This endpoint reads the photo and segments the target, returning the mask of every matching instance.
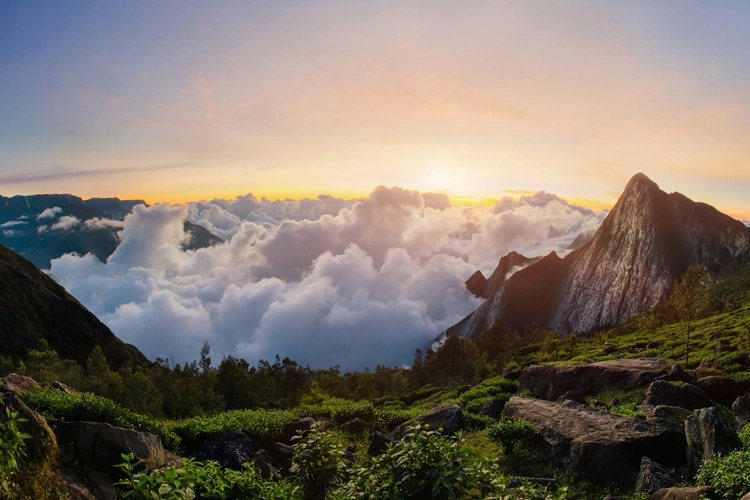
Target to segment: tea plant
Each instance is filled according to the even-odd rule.
[[[32,437],[20,430],[18,424],[25,422],[27,420],[20,417],[18,413],[5,406],[4,401],[0,401],[5,408],[5,417],[4,421],[0,422],[0,497],[14,498],[18,486],[14,480],[19,470],[19,460],[26,456],[25,449],[25,440],[30,439]]]

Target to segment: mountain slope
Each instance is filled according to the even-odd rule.
[[[531,322],[550,327],[562,334],[590,331],[620,324],[666,301],[671,293],[673,281],[691,265],[704,265],[714,278],[720,278],[750,263],[750,229],[706,204],[693,202],[679,193],[667,194],[643,174],[637,174],[629,182],[617,203],[594,236],[586,245],[562,259],[553,254],[514,274],[476,311],[449,330],[465,337],[474,337],[500,317],[512,328],[521,331]]]
[[[34,348],[42,338],[64,358],[73,359],[84,365],[95,345],[100,345],[111,366],[116,368],[128,363],[143,365],[149,363],[144,355],[134,347],[123,343],[108,328],[50,277],[45,274],[30,262],[4,246],[0,244],[0,353],[21,358],[27,349]]]

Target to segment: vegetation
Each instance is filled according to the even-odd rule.
[[[5,418],[0,420],[0,497],[14,498],[19,492],[19,485],[17,481],[17,477],[19,470],[20,459],[26,456],[25,447],[25,440],[31,438],[31,436],[22,432],[19,428],[18,424],[26,421],[9,408],[5,407],[4,402],[0,399],[0,404],[4,407],[5,413]]]
[[[710,282],[710,277],[706,268],[702,266],[691,266],[681,277],[679,280],[675,280],[673,291],[670,301],[686,325],[685,348],[685,368],[689,367],[690,340],[691,324],[692,320],[702,314],[708,306],[709,302],[709,297],[708,293]]]

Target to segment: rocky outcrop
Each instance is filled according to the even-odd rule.
[[[571,367],[561,367],[536,365],[524,369],[519,379],[519,392],[527,390],[535,397],[548,400],[555,400],[571,391],[583,397],[611,391],[629,390],[647,386],[656,380],[671,380],[680,381],[689,379],[688,375],[675,364],[656,358],[642,358],[605,361],[591,364]]]
[[[214,434],[205,439],[196,449],[191,452],[189,456],[197,459],[201,461],[206,461],[210,460],[218,462],[222,467],[237,470],[241,470],[243,464],[252,460],[254,453],[260,449],[260,446],[244,433],[238,432],[227,432]]]
[[[522,255],[514,251],[512,251],[500,259],[498,265],[493,272],[490,278],[486,278],[480,271],[476,271],[466,282],[467,289],[479,297],[488,298],[499,290],[505,281],[518,271],[525,268],[541,259],[541,257],[529,258]]]
[[[675,482],[668,470],[648,457],[643,456],[640,468],[636,481],[635,492],[640,493],[650,494],[658,490],[674,486]]]
[[[488,295],[485,294],[487,284],[487,280],[481,271],[477,270],[465,283],[467,290],[476,296],[483,298],[487,298]]]
[[[25,441],[27,455],[32,459],[42,459],[50,455],[50,453],[56,453],[57,447],[57,440],[55,435],[48,425],[44,418],[36,412],[32,410],[12,391],[4,391],[0,395],[3,404],[0,408],[0,422],[7,422],[6,408],[13,412],[17,412],[18,416],[26,421],[18,423],[19,429],[32,437]]]
[[[741,447],[741,442],[731,423],[714,407],[696,410],[685,422],[685,433],[689,450],[690,466],[696,469],[700,461],[709,459],[718,453],[725,454]]]
[[[554,464],[567,467],[578,476],[600,484],[617,486],[623,488],[632,488],[639,473],[642,457],[648,456],[670,468],[678,465],[684,458],[685,439],[680,433],[659,424],[612,414],[587,407],[571,401],[566,401],[561,405],[547,401],[514,397],[505,405],[505,415],[514,420],[526,420],[533,425],[535,436],[532,444]]]
[[[432,409],[396,427],[388,436],[389,439],[396,441],[402,438],[407,432],[407,428],[416,424],[427,425],[429,430],[436,430],[441,429],[444,434],[453,434],[464,428],[466,423],[466,419],[461,408],[455,404],[443,404]]]
[[[3,382],[5,390],[17,393],[23,391],[31,391],[40,387],[38,383],[30,377],[15,373],[11,373],[0,379],[0,382]]]
[[[114,466],[123,462],[121,455],[131,453],[150,470],[161,468],[180,459],[177,456],[166,450],[159,439],[151,433],[116,427],[106,423],[88,422],[69,422],[50,420],[49,422],[61,447],[70,446],[79,463],[109,476],[115,476],[118,470]]]
[[[643,405],[652,406],[662,405],[679,407],[691,410],[713,406],[713,403],[704,390],[697,386],[687,383],[672,383],[662,380],[655,380],[649,387]]]
[[[679,193],[667,194],[643,174],[637,174],[628,183],[620,198],[591,240],[580,249],[572,252],[562,259],[553,253],[512,275],[477,310],[448,331],[470,339],[479,335],[486,326],[494,324],[499,317],[513,330],[523,332],[526,325],[536,322],[540,326],[548,326],[561,334],[585,332],[621,324],[665,302],[671,294],[673,283],[690,265],[704,265],[715,279],[750,263],[750,228],[705,204],[693,202]]]

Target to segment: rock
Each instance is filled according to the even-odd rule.
[[[389,444],[393,444],[393,440],[387,437],[376,431],[369,435],[370,444],[367,452],[369,456],[376,456],[381,454],[385,452]]]
[[[545,487],[549,491],[557,491],[558,487],[555,479],[551,478],[538,478],[532,477],[512,476],[506,484],[506,487],[512,489],[519,488],[525,484],[541,486]]]
[[[365,421],[358,417],[345,423],[340,426],[340,430],[344,432],[353,433],[360,433],[365,431],[370,427]]]
[[[575,392],[573,391],[567,391],[563,397],[564,400],[568,400],[573,401],[577,403],[585,405],[587,404],[585,400]]]
[[[338,427],[336,423],[332,420],[324,417],[320,417],[315,420],[315,424],[318,430],[323,431],[334,429]]]
[[[388,435],[389,439],[396,441],[400,440],[406,433],[408,427],[419,423],[428,426],[428,430],[436,430],[441,429],[444,434],[453,434],[464,428],[466,420],[462,410],[457,404],[442,404],[398,426]]]
[[[730,377],[714,375],[703,377],[697,380],[696,385],[704,390],[708,396],[718,403],[726,406],[730,406],[744,392],[740,384]]]
[[[675,482],[668,470],[645,455],[642,459],[639,473],[637,477],[635,489],[636,493],[641,493],[650,494],[660,489],[673,487]]]
[[[735,427],[737,431],[741,430],[743,426],[750,422],[750,397],[746,396],[740,396],[732,405],[732,410],[735,420]]]
[[[527,389],[533,397],[554,401],[569,391],[575,391],[581,398],[611,391],[624,391],[647,386],[656,380],[688,381],[689,377],[678,365],[656,358],[643,358],[641,359],[631,359],[613,360],[571,367],[560,367],[535,365],[524,369],[519,379],[519,393]]]
[[[65,384],[62,383],[57,381],[55,381],[50,384],[50,387],[61,391],[67,394],[73,394],[82,395],[83,393],[74,389],[73,389]]]
[[[697,386],[687,383],[679,384],[675,384],[662,380],[656,380],[649,386],[643,405],[656,406],[661,405],[681,407],[691,410],[713,406],[713,403],[704,390]]]
[[[206,461],[210,460],[218,462],[222,467],[237,470],[241,470],[244,463],[251,461],[254,453],[259,450],[260,446],[244,433],[238,432],[226,432],[211,435],[207,438],[194,450],[188,455],[201,461]]]
[[[502,415],[503,411],[506,401],[503,399],[490,399],[484,403],[479,412],[480,415],[488,416],[494,419],[499,419]]]
[[[291,466],[294,453],[294,448],[288,445],[278,442],[272,442],[267,444],[263,447],[272,457],[278,469],[282,473],[286,473]]]
[[[505,414],[513,420],[526,420],[532,424],[535,434],[533,445],[553,464],[567,467],[580,477],[604,485],[614,485],[621,488],[632,488],[640,469],[642,456],[649,456],[669,467],[677,466],[684,456],[685,440],[681,433],[660,424],[599,411],[571,401],[565,401],[561,406],[547,401],[514,397],[506,404]]]
[[[29,408],[14,392],[5,392],[0,394],[4,406],[14,412],[17,412],[19,417],[27,421],[18,424],[19,429],[23,432],[31,436],[31,438],[25,441],[26,445],[26,451],[30,459],[42,459],[48,456],[52,453],[56,452],[58,443],[55,435],[43,417]],[[0,422],[7,422],[6,408],[0,406]]]
[[[660,405],[653,407],[646,407],[642,406],[641,409],[647,410],[648,419],[660,424],[671,428],[683,434],[684,434],[685,422],[689,416],[693,415],[692,411],[681,407]]]
[[[750,500],[750,492],[748,493],[742,497],[741,498],[740,500]]]
[[[505,370],[504,370],[502,374],[502,376],[508,380],[513,381],[517,381],[520,377],[521,374],[523,370],[520,368],[509,368]]]
[[[680,488],[674,487],[661,489],[650,495],[646,500],[700,500],[706,498],[712,499],[716,498],[713,488],[706,486],[700,486],[702,487],[686,488]]]
[[[593,409],[594,408],[602,409],[607,407],[606,403],[603,402],[597,399],[593,399],[590,401],[590,405]]]
[[[734,352],[738,350],[738,347],[723,343],[720,343],[716,345],[715,350],[716,353],[719,353]]]
[[[15,373],[11,373],[0,379],[5,385],[5,390],[14,392],[31,391],[40,387],[36,381],[29,377]]]
[[[696,410],[685,422],[685,433],[688,446],[689,466],[695,471],[701,461],[711,458],[718,453],[724,454],[739,448],[743,445],[732,425],[715,407]]]
[[[649,343],[645,346],[646,348],[647,349],[655,349],[661,347],[662,343],[661,341],[654,341]]]
[[[261,472],[262,477],[266,479],[273,478],[279,478],[280,474],[276,468],[274,460],[270,453],[263,449],[261,449],[253,455],[252,461],[258,468]]]
[[[123,462],[121,455],[131,453],[138,459],[142,460],[145,466],[150,470],[157,469],[176,462],[179,458],[164,448],[159,438],[150,433],[116,427],[106,423],[88,422],[69,422],[50,420],[49,422],[54,431],[60,446],[71,446],[75,457],[79,463],[109,476],[117,476],[119,471],[114,466]]]
[[[106,496],[95,490],[87,484],[85,480],[71,471],[61,470],[56,476],[54,480],[54,486],[57,493],[67,500],[98,500],[103,497],[106,498]]]
[[[288,424],[284,428],[284,432],[282,432],[280,441],[283,443],[290,444],[292,443],[292,438],[299,435],[300,432],[304,433],[310,430],[315,423],[315,419],[311,417],[302,417]]]

